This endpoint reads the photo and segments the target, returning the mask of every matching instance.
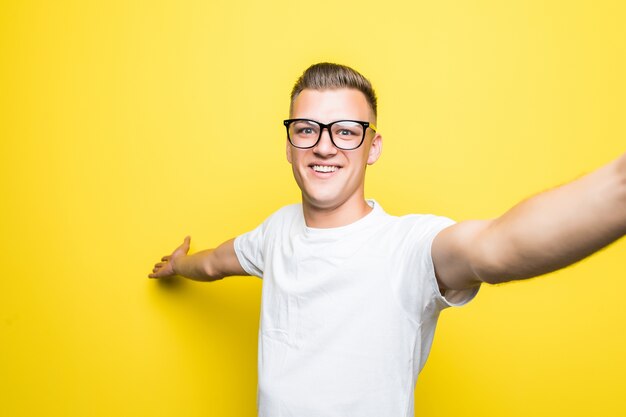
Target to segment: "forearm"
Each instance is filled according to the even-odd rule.
[[[210,261],[211,256],[215,249],[207,249],[190,255],[182,256],[174,260],[172,265],[175,273],[178,275],[197,281],[209,281],[215,279],[209,275],[209,271],[207,269],[207,265]]]
[[[481,264],[477,269],[481,277],[487,282],[500,282],[533,277],[567,266],[591,254],[626,234],[626,153],[618,159],[572,182],[537,195],[522,202],[494,221],[484,230],[481,239]]]
[[[237,275],[247,275],[239,263],[234,248],[234,238],[225,242],[216,248],[204,250],[191,255],[183,256],[174,260],[173,267],[175,273],[193,280],[200,281],[214,281],[228,276]]]

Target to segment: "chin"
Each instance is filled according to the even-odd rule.
[[[342,204],[341,203],[339,196],[319,195],[321,194],[314,195],[303,193],[302,196],[303,203],[305,203],[312,207],[323,209],[329,209],[334,208]]]

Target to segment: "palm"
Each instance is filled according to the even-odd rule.
[[[181,257],[186,255],[189,250],[190,237],[188,235],[184,240],[183,244],[178,247],[169,255],[162,257],[161,262],[154,265],[153,272],[154,273],[147,275],[151,278],[162,278],[174,276],[175,274],[173,266],[173,262],[177,259]]]

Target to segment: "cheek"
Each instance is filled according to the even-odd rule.
[[[287,160],[291,165],[292,163],[291,146],[290,146],[288,142],[286,150],[286,156]]]
[[[296,182],[300,183],[301,181],[300,180],[303,174],[302,175],[301,169],[297,155],[293,153],[288,153],[288,160],[291,165],[291,169]]]
[[[355,158],[352,158],[351,164],[352,164],[359,169],[363,168],[368,164],[369,156],[369,152],[368,152],[364,149],[363,151],[358,154],[360,155],[355,155]]]
[[[301,162],[306,156],[306,150],[302,150],[295,148],[290,145],[288,145],[287,151],[286,153],[288,162],[293,165],[297,165],[301,163]]]

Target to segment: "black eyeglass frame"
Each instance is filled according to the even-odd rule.
[[[333,145],[337,148],[343,150],[354,150],[360,147],[364,141],[366,133],[368,127],[376,133],[376,126],[372,123],[356,120],[339,120],[326,124],[311,119],[299,118],[294,119],[287,119],[283,121],[287,132],[287,137],[291,145],[299,149],[310,149],[318,145],[324,129],[328,130],[330,139]],[[363,135],[358,145],[353,148],[342,148],[336,144],[333,138],[331,129],[332,125],[341,122],[352,122],[357,123],[363,126]],[[289,125],[297,121],[303,121],[312,122],[320,126],[320,130],[318,138],[313,145],[305,147],[295,145],[292,141],[289,134]]]

